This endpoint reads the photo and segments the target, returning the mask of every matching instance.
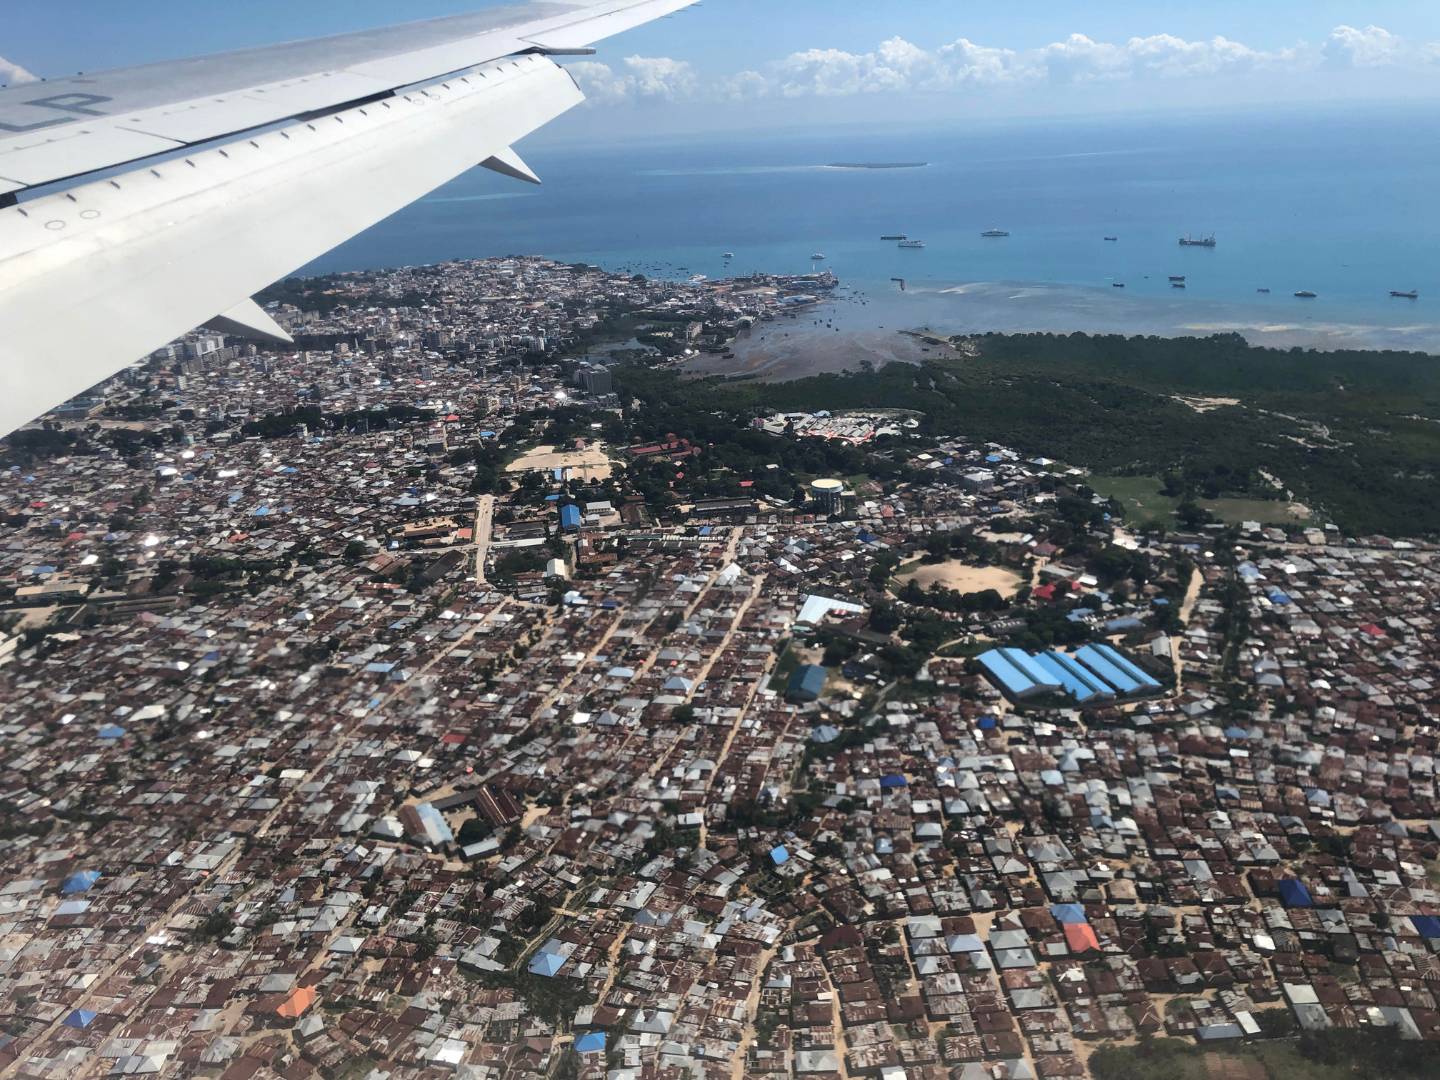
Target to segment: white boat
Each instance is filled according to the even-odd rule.
[[[816,253],[811,256],[812,261],[823,261],[827,259],[826,255],[822,253]]]
[[[898,247],[902,249],[922,249],[926,246],[924,241],[920,240],[907,240],[899,242]]]

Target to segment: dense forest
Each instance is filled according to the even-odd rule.
[[[1279,497],[1259,478],[1262,469],[1280,478],[1301,499],[1351,534],[1440,535],[1440,359],[1412,353],[1282,351],[1252,347],[1237,335],[1177,339],[1035,334],[980,336],[975,358],[950,357],[845,375],[822,375],[773,385],[749,380],[689,380],[673,372],[631,366],[618,373],[625,391],[660,412],[717,411],[742,419],[770,410],[836,410],[884,407],[924,412],[924,433],[992,441],[1107,473],[1142,476],[1202,478],[1212,493],[1245,497]],[[1239,405],[1213,405],[1207,398],[1238,398]]]

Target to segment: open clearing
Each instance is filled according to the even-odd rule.
[[[956,559],[940,563],[911,562],[899,568],[899,577],[914,580],[924,590],[936,583],[963,594],[995,590],[1008,599],[1017,592],[1025,581],[1022,577],[1002,567],[975,567]]]
[[[1117,500],[1125,507],[1127,520],[1131,525],[1140,526],[1152,523],[1172,528],[1181,499],[1162,494],[1162,482],[1152,477],[1110,476],[1092,476],[1088,481],[1090,487],[1103,496]],[[1308,521],[1310,516],[1306,509],[1298,504],[1279,500],[1233,499],[1202,500],[1198,504],[1228,524],[1239,524],[1245,521],[1256,521],[1266,525],[1295,525]]]
[[[505,472],[513,474],[534,471],[551,471],[564,468],[573,469],[582,478],[589,481],[601,481],[611,478],[612,466],[603,444],[597,444],[584,451],[559,451],[555,446],[542,446],[535,448],[508,465]]]

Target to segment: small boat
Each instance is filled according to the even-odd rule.
[[[1104,241],[1109,242],[1118,242],[1119,237],[1111,236],[1104,237]]]
[[[1126,284],[1121,282],[1115,282],[1111,284],[1113,288],[1121,289],[1126,288]]]
[[[1271,290],[1268,288],[1258,288],[1256,293],[1265,294],[1270,294]]]
[[[811,256],[812,261],[823,261],[827,259],[826,255],[822,253],[816,253]]]
[[[1180,289],[1182,290],[1187,288],[1187,284],[1183,281],[1172,281],[1170,286],[1174,289]]]
[[[1196,238],[1187,235],[1179,240],[1180,247],[1192,247],[1213,248],[1217,247],[1217,238],[1213,235]]]
[[[905,234],[895,234],[893,235],[884,235],[879,238],[883,241],[902,241],[908,238]]]
[[[1309,290],[1302,290],[1294,293],[1294,297],[1302,299],[1314,299],[1318,297],[1318,294]]]
[[[725,252],[722,257],[726,260],[732,260],[736,255],[732,252]]]
[[[1416,300],[1420,297],[1417,290],[1404,291],[1400,290],[1393,290],[1389,293],[1392,298],[1396,298]]]
[[[1169,281],[1173,283],[1183,283],[1187,280],[1186,276],[1180,275],[1169,275]]]
[[[1012,235],[1006,230],[994,228],[982,232],[981,236],[985,238],[1003,238]]]
[[[913,250],[923,249],[925,245],[924,241],[918,240],[907,240],[899,242],[898,247],[902,249]]]

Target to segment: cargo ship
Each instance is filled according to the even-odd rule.
[[[1417,290],[1404,291],[1402,290],[1393,290],[1389,293],[1392,298],[1396,298],[1416,300],[1420,297]]]
[[[903,241],[909,238],[904,234],[894,234],[892,235],[884,235],[879,238],[883,241]]]
[[[1170,275],[1168,280],[1172,283],[1184,283],[1188,279],[1183,275]]]
[[[1179,245],[1183,247],[1194,247],[1213,248],[1217,247],[1217,241],[1214,235],[1204,237],[1196,238],[1190,236],[1182,237],[1179,241]]]
[[[900,242],[897,246],[902,249],[923,249],[925,245],[924,241],[907,239]]]

